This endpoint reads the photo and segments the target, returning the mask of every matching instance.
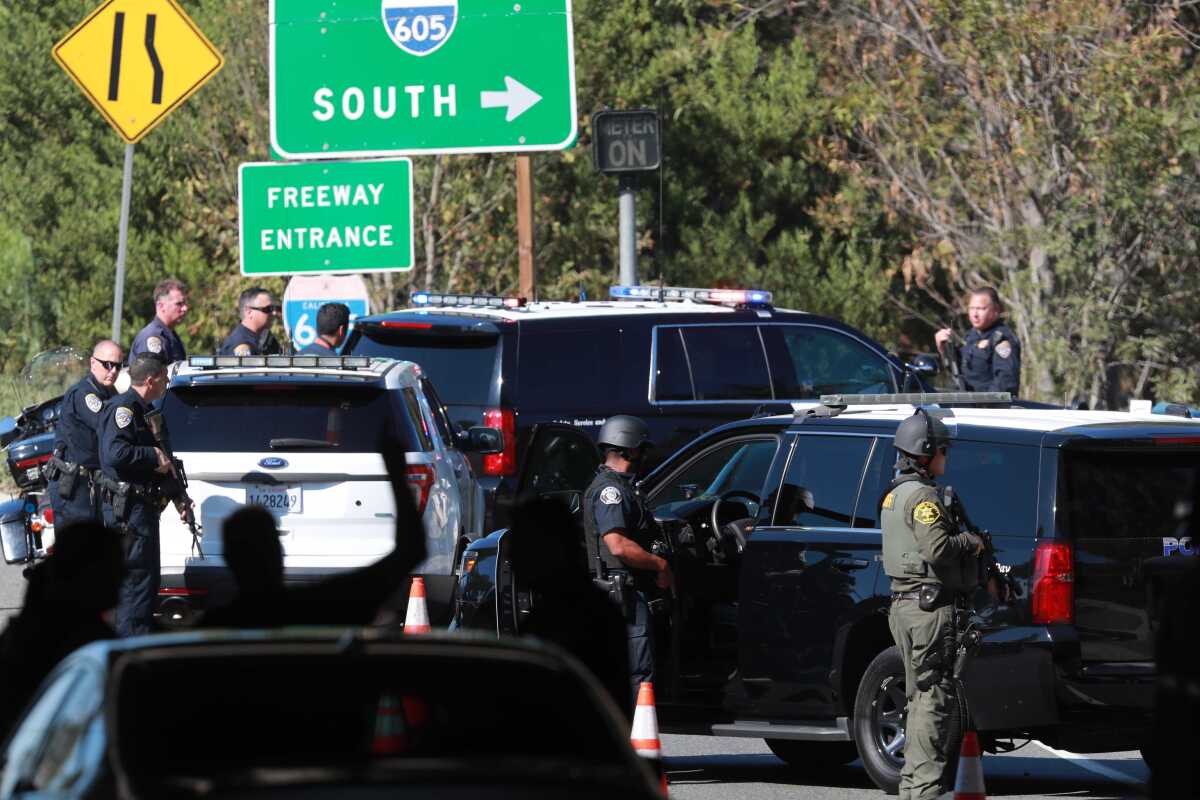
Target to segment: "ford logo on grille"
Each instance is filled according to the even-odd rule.
[[[259,466],[268,469],[279,469],[287,467],[289,462],[283,458],[275,457],[262,458],[258,463]]]

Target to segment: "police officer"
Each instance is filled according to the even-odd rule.
[[[272,345],[273,338],[270,333],[270,328],[280,309],[269,292],[261,287],[251,287],[239,295],[239,312],[241,321],[224,341],[218,351],[219,355],[271,355],[281,351],[281,347],[276,343]]]
[[[967,391],[1008,391],[1015,397],[1019,394],[1021,345],[1011,329],[998,320],[1003,309],[997,293],[991,286],[972,291],[967,311],[972,327],[959,351],[962,388]],[[935,341],[940,352],[944,344],[950,341],[953,333],[949,327],[936,332]]]
[[[618,415],[608,419],[599,432],[598,443],[606,458],[583,496],[583,516],[590,565],[598,582],[607,587],[613,597],[619,601],[625,614],[631,685],[630,708],[635,702],[640,683],[654,679],[654,625],[646,593],[672,588],[674,579],[668,561],[650,551],[659,529],[644,497],[634,482],[636,469],[651,446],[648,427],[637,417]]]
[[[957,698],[952,679],[952,659],[947,655],[947,640],[955,635],[955,608],[965,608],[966,598],[979,584],[979,557],[985,547],[981,538],[973,533],[959,533],[960,523],[952,514],[934,479],[945,473],[950,434],[942,422],[922,408],[898,426],[895,436],[899,474],[880,503],[884,567],[891,580],[890,628],[904,664],[907,696],[906,739],[899,791],[900,800],[931,800],[942,793],[948,759],[952,759],[956,743],[948,741]]]
[[[186,353],[183,343],[174,330],[189,310],[188,297],[188,287],[183,282],[173,278],[161,280],[154,290],[153,296],[157,316],[135,336],[129,352],[129,364],[138,355],[144,352],[148,352],[160,355],[168,365],[174,362],[186,360]]]
[[[167,387],[166,365],[162,359],[150,352],[136,356],[129,370],[131,385],[127,391],[111,399],[101,414],[100,441],[101,484],[105,524],[121,531],[127,570],[120,589],[115,625],[118,635],[127,636],[147,633],[151,630],[160,574],[159,549],[159,516],[162,508],[159,484],[162,479],[175,474],[173,463],[157,444],[145,417],[152,404],[164,395]]]
[[[337,350],[345,340],[349,324],[350,311],[348,306],[342,303],[327,303],[320,306],[317,315],[317,338],[297,354],[304,355],[332,356],[337,354]]]
[[[48,471],[48,492],[56,523],[61,528],[72,522],[101,520],[98,494],[93,491],[100,464],[98,448],[101,413],[104,403],[116,393],[113,387],[121,368],[122,356],[120,346],[110,340],[101,340],[94,346],[89,363],[89,374],[67,390],[63,397],[60,416],[55,426],[55,443]]]

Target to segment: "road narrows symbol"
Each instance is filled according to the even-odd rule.
[[[110,102],[116,101],[118,96],[121,56],[123,38],[124,12],[116,12],[114,20],[113,40],[109,79],[108,98]]]
[[[162,104],[164,72],[154,46],[156,19],[156,14],[147,14],[145,38],[145,46],[154,71],[151,103],[156,104]]]

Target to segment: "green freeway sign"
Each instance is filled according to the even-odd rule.
[[[270,0],[270,120],[272,148],[285,159],[316,159],[340,156],[557,150],[573,145],[577,130],[571,0],[279,0]]]
[[[342,272],[367,272],[412,269],[414,258],[412,227],[412,170],[409,158],[377,160],[286,164],[276,163],[244,163],[239,169],[239,204],[241,272],[247,275],[285,275]]]

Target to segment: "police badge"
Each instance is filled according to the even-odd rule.
[[[102,402],[98,396],[94,393],[88,393],[85,398],[85,405],[92,413],[98,413],[102,407]]]
[[[458,0],[382,0],[381,12],[386,31],[394,44],[409,54],[420,56],[425,56],[435,51],[448,41],[454,30],[457,20]]]
[[[608,486],[602,490],[599,497],[602,503],[611,505],[620,503],[622,498],[620,490],[612,486]]]
[[[126,407],[119,407],[115,412],[115,420],[118,427],[122,429],[128,427],[132,420],[132,411]]]
[[[163,348],[163,343],[161,338],[156,336],[151,336],[146,341],[146,347],[148,351],[157,354],[161,353]]]

